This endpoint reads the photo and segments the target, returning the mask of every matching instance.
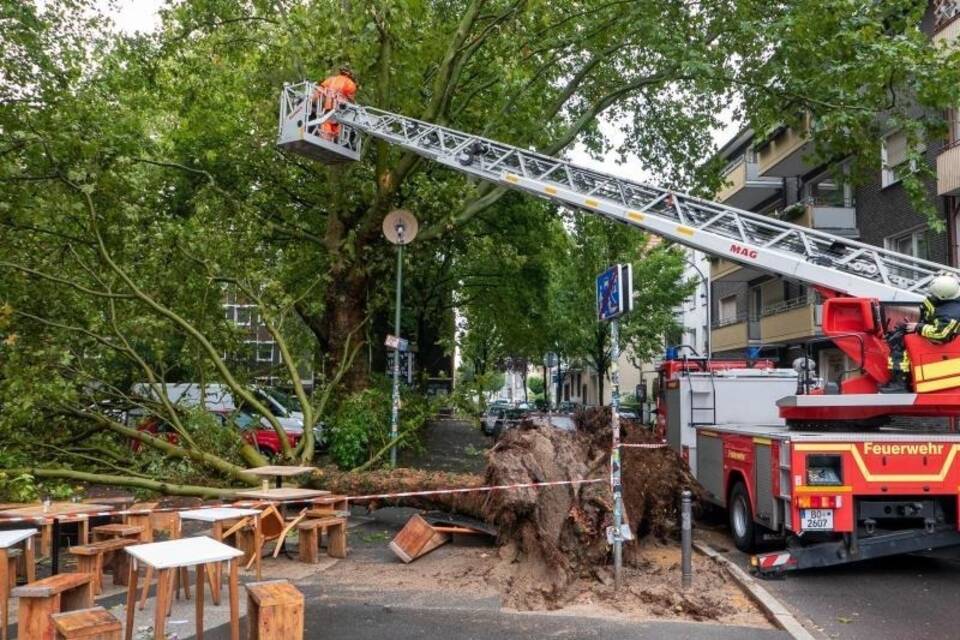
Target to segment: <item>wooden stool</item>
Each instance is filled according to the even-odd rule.
[[[247,608],[249,640],[301,640],[304,636],[304,596],[298,589],[285,580],[277,580],[247,584],[248,600]]]
[[[319,545],[323,531],[328,533],[327,552],[329,556],[337,558],[345,558],[347,546],[346,529],[346,519],[341,517],[329,517],[325,518],[306,520],[297,525],[299,536],[299,558],[301,562],[313,564],[318,562]]]
[[[89,544],[70,547],[68,552],[77,557],[78,572],[90,575],[93,581],[93,592],[99,595],[102,591],[102,577],[104,566],[104,557],[108,554],[117,555],[124,547],[138,543],[136,539],[120,538],[102,540]],[[119,563],[114,563],[113,571],[114,575],[114,584],[119,584],[117,573]],[[126,569],[126,562],[121,565]]]
[[[154,541],[154,514],[150,513],[160,504],[156,502],[139,502],[133,504],[128,508],[132,511],[142,510],[146,513],[130,513],[123,516],[123,523],[129,525],[142,527],[143,531],[140,537],[140,542],[147,543]]]
[[[18,619],[18,633],[21,638],[32,640],[53,640],[56,634],[51,614],[90,608],[93,604],[93,583],[91,575],[76,573],[63,573],[45,578],[14,589],[12,595],[19,598]]]
[[[344,513],[349,511],[349,502],[347,496],[341,495],[331,495],[311,500],[307,513],[307,517],[316,518],[332,516],[339,516]]]
[[[141,526],[121,523],[97,526],[92,529],[94,542],[112,539],[129,539],[138,542],[142,541],[143,533],[145,529]],[[113,563],[114,584],[125,586],[127,577],[127,559],[126,554],[114,554]]]
[[[121,640],[121,621],[101,607],[92,608],[51,615],[56,632],[56,640]]]

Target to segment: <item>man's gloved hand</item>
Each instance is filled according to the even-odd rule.
[[[903,326],[906,333],[913,333],[919,331],[920,327],[920,323],[903,323],[902,327]]]

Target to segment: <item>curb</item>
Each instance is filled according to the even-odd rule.
[[[817,640],[788,610],[785,606],[751,576],[740,567],[705,543],[696,540],[693,545],[696,550],[707,556],[725,568],[733,578],[761,608],[774,623],[789,634],[795,640]]]

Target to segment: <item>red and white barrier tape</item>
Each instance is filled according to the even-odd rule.
[[[596,479],[551,481],[528,483],[523,483],[461,488],[389,493],[357,496],[348,496],[349,500],[385,499],[389,498],[461,493],[478,492],[489,492],[497,490],[502,490],[526,488],[534,488],[554,486],[591,484],[608,481],[604,477]]]
[[[629,443],[621,443],[620,446],[627,448],[650,449],[660,449],[668,447],[667,443],[637,443],[633,444]]]
[[[477,492],[487,492],[502,490],[556,486],[590,484],[608,481],[605,479],[587,479],[583,480],[568,480],[473,487],[387,493],[338,497],[333,501],[327,496],[305,499],[273,500],[256,500],[247,498],[246,501],[268,503],[276,505],[285,504],[310,504],[379,499]],[[0,511],[0,524],[23,522],[46,523],[55,519],[63,523],[75,522],[97,517],[131,515],[147,515],[153,513],[177,512],[238,506],[234,504],[216,504],[193,507],[164,507],[152,509],[135,509],[100,511],[82,514],[75,514],[7,517]]]
[[[271,500],[259,500],[245,497],[244,500],[255,503],[266,502],[274,505],[331,503],[344,500],[351,501],[477,492],[570,485],[590,484],[610,481],[605,479],[568,480],[458,488],[402,492],[352,496],[331,500],[329,496],[305,499]],[[21,522],[46,523],[56,519],[63,523],[76,522],[98,517],[134,515],[148,515],[154,513],[166,513],[229,507],[237,504],[220,504],[185,507],[163,507],[151,509],[137,509],[109,510],[80,514],[53,514],[33,516],[19,516],[9,517],[0,512],[0,524]],[[667,447],[667,443],[621,443],[619,447],[643,449],[659,449]]]

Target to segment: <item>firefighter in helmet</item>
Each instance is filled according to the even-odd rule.
[[[917,333],[933,343],[945,343],[950,341],[960,333],[960,279],[953,273],[942,272],[932,279],[928,287],[928,294],[922,304],[919,323],[902,323],[887,338],[890,349],[889,365],[891,372],[891,380],[879,390],[883,393],[904,393],[908,391],[906,383],[911,363],[905,349],[904,336],[909,333]]]

